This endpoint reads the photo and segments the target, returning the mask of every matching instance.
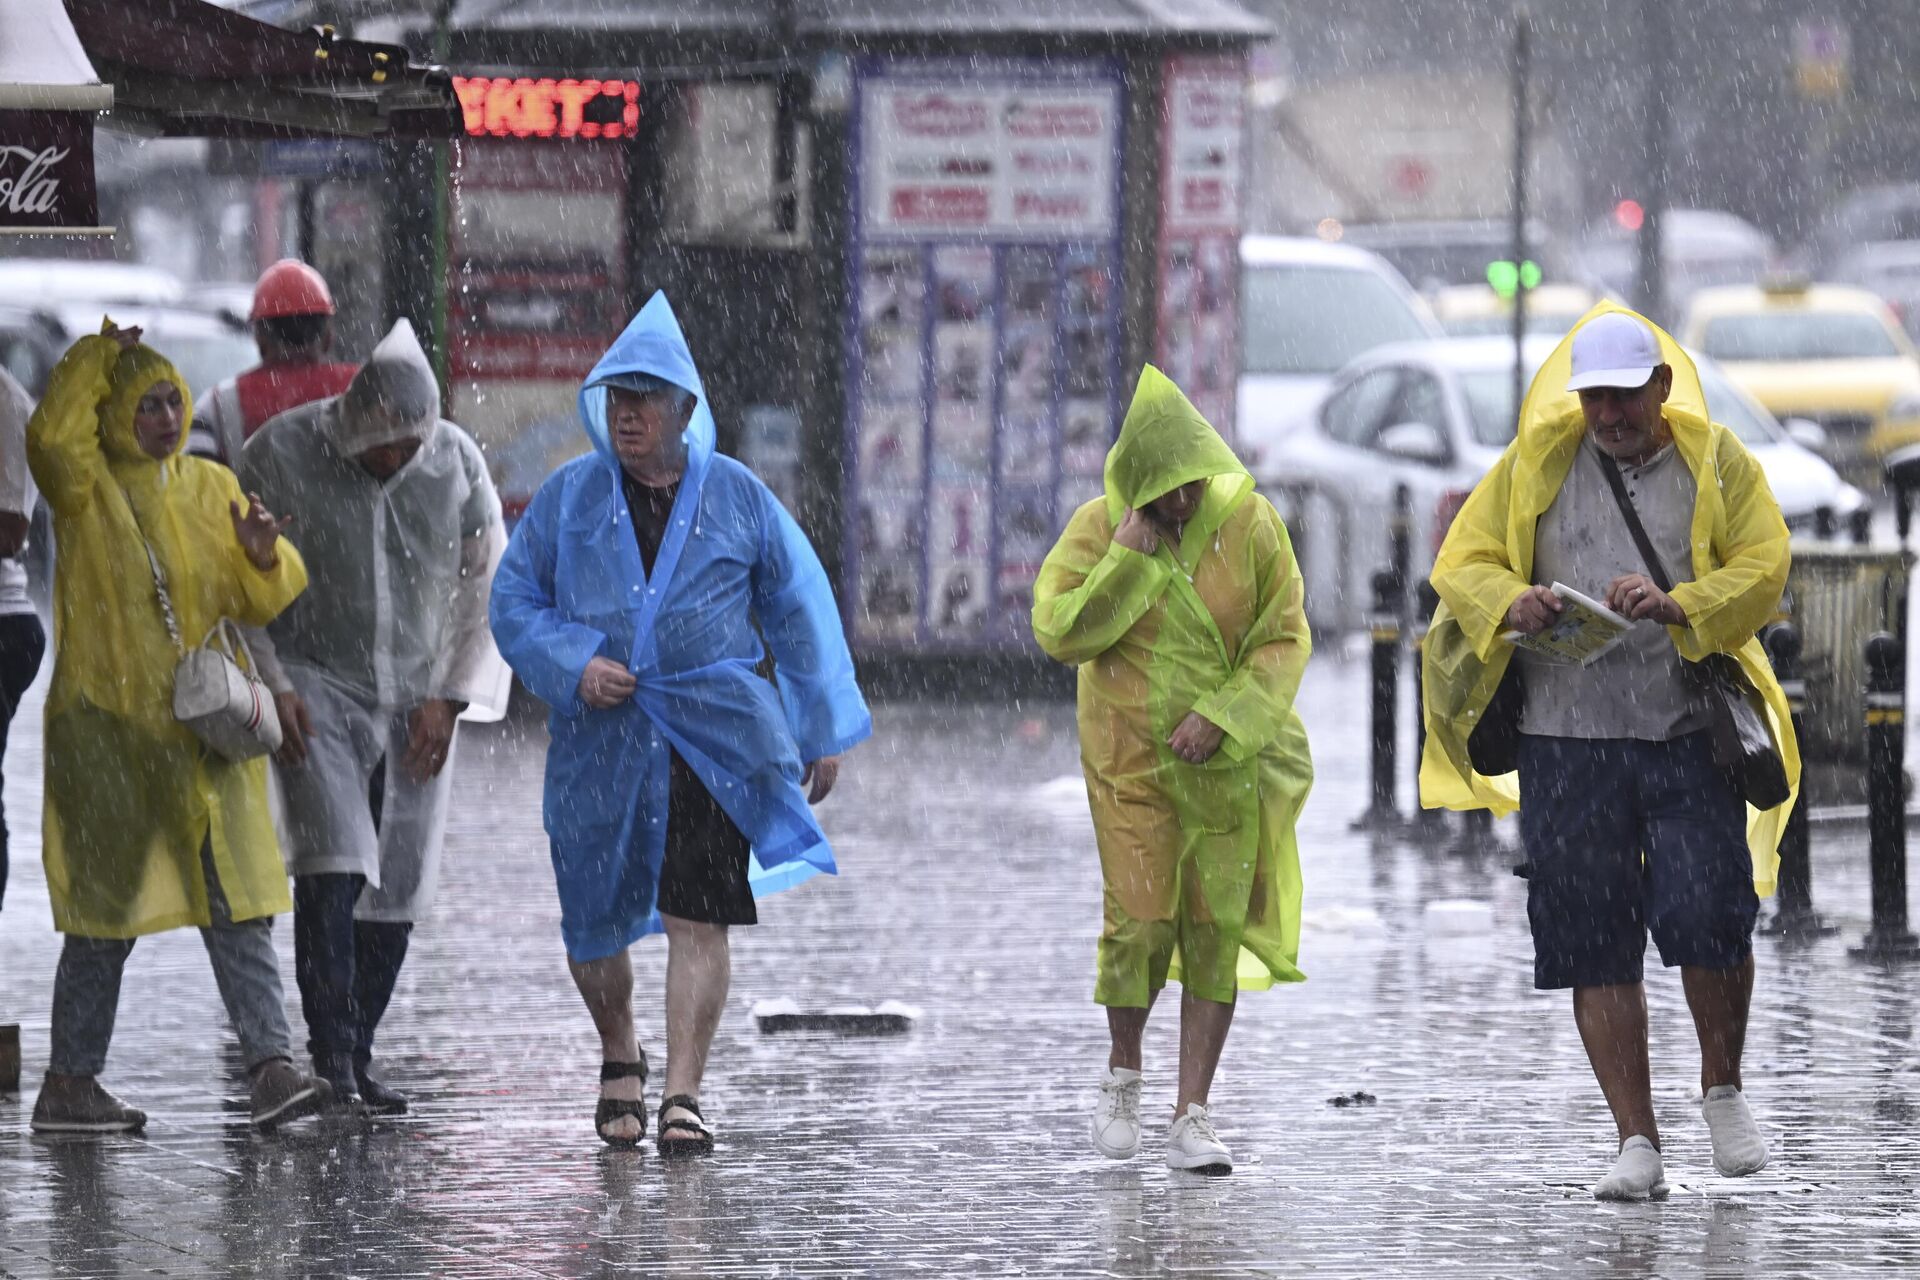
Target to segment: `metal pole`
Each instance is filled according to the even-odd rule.
[[[1398,682],[1398,663],[1401,632],[1397,598],[1397,576],[1392,569],[1376,572],[1371,579],[1374,597],[1371,621],[1371,742],[1370,807],[1351,824],[1352,830],[1385,831],[1398,829],[1401,824],[1395,804],[1395,776],[1397,769],[1396,711]]]
[[[1407,484],[1396,485],[1393,495],[1392,513],[1389,526],[1389,571],[1392,577],[1391,590],[1392,610],[1396,618],[1404,620],[1408,617],[1408,592],[1411,576],[1411,491]]]
[[[1904,654],[1896,637],[1881,631],[1867,641],[1866,731],[1872,922],[1866,937],[1850,954],[1859,959],[1886,961],[1920,958],[1920,940],[1908,929],[1904,784]]]
[[[1530,124],[1528,102],[1530,16],[1523,5],[1515,10],[1514,21],[1512,81],[1513,105],[1512,207],[1511,256],[1516,272],[1511,331],[1513,344],[1512,403],[1517,414],[1525,393],[1525,369],[1523,356],[1528,290],[1525,268],[1527,260],[1527,179]]]
[[[1789,815],[1780,840],[1776,911],[1761,931],[1790,942],[1836,932],[1835,927],[1825,924],[1812,907],[1809,807],[1804,789]],[[1803,724],[1807,685],[1798,668],[1804,641],[1791,623],[1782,623],[1767,630],[1764,642],[1777,678],[1789,703],[1793,733],[1797,741],[1805,741]]]
[[[1642,164],[1646,188],[1638,246],[1638,273],[1635,297],[1638,310],[1657,323],[1664,322],[1665,298],[1661,233],[1668,196],[1669,103],[1667,98],[1670,62],[1667,7],[1669,0],[1641,0],[1641,19],[1645,41],[1642,61],[1647,69],[1647,90],[1643,99],[1644,128]]]
[[[449,143],[435,140],[432,144],[433,168],[432,238],[428,287],[432,308],[429,318],[430,352],[438,384],[444,397],[448,390],[449,352],[448,278],[449,268],[448,224],[449,220],[450,170]],[[431,55],[434,65],[445,65],[450,55],[450,33],[452,13],[458,0],[439,0],[435,7]]]

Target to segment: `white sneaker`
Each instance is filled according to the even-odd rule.
[[[1128,1159],[1137,1153],[1140,1143],[1139,1102],[1142,1084],[1141,1072],[1111,1066],[1104,1075],[1092,1120],[1092,1136],[1095,1147],[1103,1156],[1118,1160]]]
[[[1593,1193],[1596,1200],[1627,1201],[1663,1200],[1669,1193],[1660,1152],[1647,1137],[1637,1135],[1627,1139],[1608,1175],[1597,1184]]]
[[[1208,1107],[1195,1103],[1188,1106],[1186,1113],[1175,1118],[1168,1135],[1167,1164],[1169,1168],[1218,1176],[1230,1173],[1233,1166],[1231,1154],[1214,1131]]]
[[[1767,1146],[1741,1092],[1731,1085],[1719,1085],[1708,1090],[1702,1102],[1702,1114],[1710,1129],[1714,1168],[1725,1177],[1738,1177],[1753,1173],[1765,1167],[1769,1157]]]

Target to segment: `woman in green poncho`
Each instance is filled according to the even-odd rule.
[[[1206,1100],[1240,990],[1305,979],[1296,966],[1301,890],[1294,825],[1312,780],[1307,738],[1292,705],[1310,650],[1302,583],[1284,525],[1232,451],[1169,379],[1147,366],[1105,468],[1105,495],[1080,507],[1044,563],[1035,586],[1034,631],[1046,653],[1079,668],[1078,717],[1083,760],[1106,892],[1094,1000],[1107,1007],[1112,1049],[1092,1127],[1097,1150],[1121,1160],[1138,1151],[1141,1039],[1153,1001],[1170,976],[1183,984],[1180,1080],[1167,1157],[1169,1167],[1226,1173],[1232,1157],[1214,1132]]]

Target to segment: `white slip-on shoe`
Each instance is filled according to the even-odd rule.
[[[1211,1121],[1209,1108],[1197,1103],[1191,1103],[1184,1114],[1175,1118],[1168,1135],[1167,1164],[1169,1168],[1216,1176],[1228,1175],[1233,1167],[1232,1157],[1227,1147],[1220,1141]]]
[[[1593,1194],[1597,1200],[1620,1201],[1664,1200],[1669,1193],[1660,1152],[1647,1137],[1635,1135],[1624,1143],[1610,1172],[1595,1186]]]
[[[1094,1146],[1103,1156],[1118,1160],[1128,1159],[1137,1153],[1140,1143],[1139,1101],[1142,1084],[1141,1073],[1130,1069],[1109,1067],[1102,1078],[1091,1126]]]
[[[1702,1114],[1709,1127],[1714,1167],[1724,1177],[1738,1177],[1753,1173],[1765,1167],[1769,1158],[1767,1145],[1740,1090],[1730,1085],[1718,1085],[1708,1090],[1702,1102]]]

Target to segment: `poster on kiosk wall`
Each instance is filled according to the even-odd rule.
[[[1157,291],[1156,364],[1185,391],[1195,406],[1231,442],[1233,438],[1236,385],[1240,363],[1237,292],[1244,161],[1243,126],[1247,71],[1244,55],[1177,55],[1164,62],[1160,179],[1161,199]]]
[[[910,650],[980,651],[1030,645],[1031,585],[1043,557],[1076,505],[1100,492],[1104,455],[1117,429],[1119,166],[1122,90],[1117,68],[1106,62],[889,60],[864,63],[858,72],[848,348],[850,355],[845,605],[853,643],[864,651]]]

